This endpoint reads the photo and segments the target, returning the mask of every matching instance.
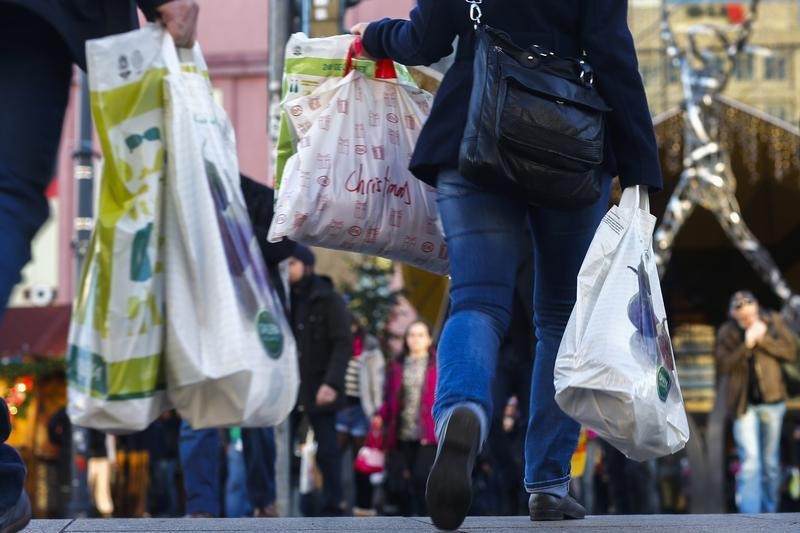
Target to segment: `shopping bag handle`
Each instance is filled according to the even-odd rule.
[[[193,64],[197,71],[203,71],[207,69],[199,43],[195,41],[194,45],[190,48],[177,47],[171,35],[160,23],[158,26],[162,33],[162,59],[168,72],[172,74],[179,74],[182,70],[182,64]]]
[[[637,185],[627,187],[623,190],[619,205],[619,207],[624,208],[633,209],[637,208],[650,213],[649,194],[646,186]]]
[[[395,79],[398,77],[392,59],[381,59],[375,61],[376,65],[375,70],[375,77],[378,79]],[[353,70],[353,62],[355,58],[364,53],[363,40],[358,36],[349,47],[345,67],[345,76]]]

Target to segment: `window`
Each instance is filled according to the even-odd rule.
[[[640,72],[643,82],[645,86],[653,86],[658,84],[660,77],[660,66],[652,64],[640,64]]]
[[[786,121],[790,119],[790,112],[786,105],[768,105],[766,108],[766,112],[770,115],[779,119]]]
[[[772,56],[765,57],[764,68],[764,78],[768,80],[785,80],[787,77],[787,62],[786,55],[782,52],[773,52]]]
[[[728,66],[728,58],[720,55],[715,55],[711,62],[713,66],[714,72],[723,72]]]
[[[753,80],[754,76],[754,56],[751,54],[740,54],[736,59],[734,71],[735,78],[738,80]]]
[[[676,66],[673,62],[670,61],[668,67],[667,65],[668,79],[669,83],[675,83],[680,81],[681,71],[680,66]]]

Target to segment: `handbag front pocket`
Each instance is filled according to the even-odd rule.
[[[526,156],[541,164],[568,171],[585,171],[603,162],[603,112],[585,105],[533,90],[523,85],[513,78],[504,78],[498,105],[496,132],[499,143],[506,145],[521,156]]]

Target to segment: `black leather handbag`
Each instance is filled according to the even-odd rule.
[[[472,181],[489,186],[499,180],[507,182],[533,205],[563,208],[574,208],[594,203],[601,194],[601,174],[596,170],[603,161],[605,115],[610,109],[594,87],[594,73],[584,60],[560,57],[535,45],[522,48],[513,43],[508,34],[481,23],[480,0],[467,0],[475,27],[475,53],[473,82],[466,127],[459,154],[459,172]]]

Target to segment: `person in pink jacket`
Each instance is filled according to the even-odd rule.
[[[436,454],[435,426],[432,414],[437,375],[435,353],[429,325],[421,321],[416,321],[409,326],[405,334],[403,353],[388,364],[386,373],[384,402],[377,414],[374,423],[382,425],[385,435],[384,445],[387,454],[385,486],[387,507],[384,511],[405,515],[427,515],[425,500],[425,483]]]

